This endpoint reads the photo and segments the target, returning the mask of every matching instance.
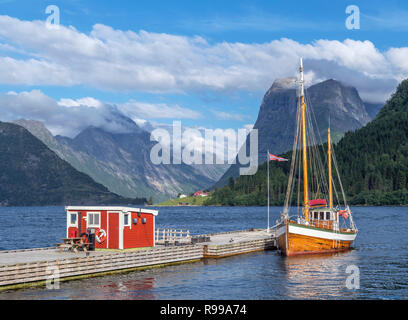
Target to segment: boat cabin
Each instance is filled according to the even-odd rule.
[[[316,199],[308,201],[311,208],[309,212],[309,218],[311,224],[318,228],[332,229],[338,227],[339,216],[337,212],[327,207],[327,201],[324,199]]]
[[[309,214],[310,218],[310,223],[314,225],[315,227],[319,228],[332,229],[336,226],[338,226],[338,213],[331,209],[326,207],[319,207],[321,208],[317,208],[311,209]]]
[[[124,249],[146,247],[153,247],[155,244],[154,234],[155,226],[155,218],[159,211],[140,208],[122,207],[97,206],[93,207],[87,206],[66,206],[67,219],[66,232],[67,238],[72,238],[81,237],[85,234],[91,233],[95,235],[95,248],[116,249]]]

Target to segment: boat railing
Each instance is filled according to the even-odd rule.
[[[332,230],[338,230],[338,225],[337,221],[329,220],[317,220],[311,219],[310,221],[306,221],[303,217],[298,217],[296,223],[299,224],[307,226],[312,226],[318,228]]]
[[[312,220],[311,223],[311,224],[317,228],[328,229],[332,230],[334,226],[333,221]]]
[[[331,220],[316,220],[312,219],[308,221],[303,217],[295,215],[291,216],[289,216],[288,219],[290,222],[294,222],[294,223],[306,226],[312,226],[318,228],[332,230],[339,230],[338,223],[337,221]],[[274,226],[274,227],[278,226],[281,222]]]

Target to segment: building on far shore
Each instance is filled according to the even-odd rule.
[[[204,192],[201,190],[198,191],[193,194],[193,196],[199,196],[204,197],[208,196],[208,192]]]

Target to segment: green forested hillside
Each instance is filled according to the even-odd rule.
[[[392,96],[373,121],[362,128],[352,132],[348,132],[334,147],[342,180],[347,197],[350,204],[373,205],[408,205],[408,80],[404,80],[398,87],[396,92]],[[257,174],[253,176],[241,176],[235,181],[231,180],[228,185],[215,191],[211,199],[205,203],[209,205],[217,204],[226,205],[265,205],[267,200],[266,163],[259,167]],[[271,205],[283,205],[286,189],[290,163],[278,163],[271,161],[270,169]],[[291,158],[290,152],[282,156]]]

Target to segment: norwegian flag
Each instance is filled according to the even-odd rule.
[[[284,161],[288,161],[288,159],[287,159],[273,155],[274,154],[269,154],[269,160],[282,162]]]

